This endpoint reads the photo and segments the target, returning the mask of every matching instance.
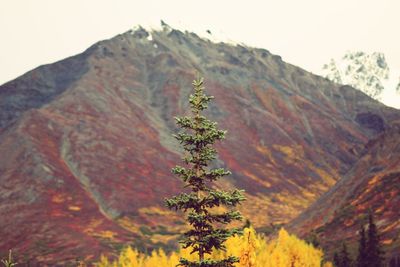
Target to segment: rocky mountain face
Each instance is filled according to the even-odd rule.
[[[400,111],[385,106],[349,86],[341,86],[286,63],[266,50],[222,43],[217,44],[200,38],[195,33],[181,32],[164,25],[163,30],[150,32],[140,28],[97,43],[83,53],[56,63],[39,67],[0,87],[0,250],[4,255],[11,247],[22,262],[56,265],[83,259],[88,261],[97,259],[101,253],[111,254],[126,244],[132,244],[143,249],[150,249],[159,246],[176,246],[176,236],[184,228],[183,216],[164,208],[163,199],[181,192],[181,182],[169,172],[172,167],[180,162],[181,150],[171,135],[177,130],[172,117],[188,113],[188,97],[191,92],[191,82],[198,71],[206,77],[206,91],[216,97],[207,115],[228,131],[227,139],[218,145],[219,157],[215,164],[231,170],[234,174],[217,185],[223,188],[237,187],[245,189],[247,200],[241,207],[243,214],[259,229],[273,224],[286,223],[297,216],[348,172],[354,172],[354,168],[365,155],[365,145],[400,120]],[[375,170],[375,174],[386,173],[384,168]],[[383,198],[379,198],[376,206],[385,203]],[[387,221],[397,219],[388,216]]]
[[[400,133],[400,127],[396,126],[382,133],[375,139],[366,144],[360,158],[346,175],[333,187],[290,224],[292,230],[304,237],[312,233],[316,234],[321,243],[331,252],[337,249],[337,244],[345,240],[356,250],[358,237],[356,234],[360,229],[362,225],[367,226],[367,217],[370,212],[374,215],[381,237],[381,241],[385,246],[387,258],[399,256],[400,248]]]
[[[390,70],[386,61],[384,54],[376,52],[374,53],[368,54],[364,52],[356,51],[358,52],[348,52],[339,60],[332,59],[329,63],[323,66],[323,75],[332,81],[341,84],[347,84],[362,91],[372,97],[379,100],[384,89],[384,84],[389,78]]]

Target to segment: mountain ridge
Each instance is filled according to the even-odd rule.
[[[177,130],[172,117],[187,113],[188,88],[197,68],[206,78],[206,91],[215,97],[215,103],[210,106],[208,115],[228,131],[227,139],[218,146],[220,157],[215,164],[232,170],[234,176],[219,183],[222,188],[237,187],[246,189],[248,201],[241,210],[257,227],[264,227],[272,223],[287,223],[332,186],[358,159],[365,143],[400,119],[399,111],[385,106],[348,86],[340,86],[284,62],[264,49],[213,43],[200,38],[195,34],[171,29],[150,33],[140,28],[97,43],[82,54],[34,70],[0,87],[0,111],[9,111],[7,116],[0,117],[0,171],[2,203],[0,210],[2,217],[14,210],[19,212],[1,223],[0,236],[5,237],[0,244],[0,249],[6,251],[10,243],[18,254],[24,254],[34,261],[51,264],[69,262],[79,256],[91,261],[103,253],[110,254],[123,244],[132,244],[150,249],[162,245],[175,246],[176,235],[182,228],[182,217],[163,208],[163,199],[180,191],[181,183],[170,174],[170,168],[179,163],[180,152],[170,135]],[[32,227],[21,221],[33,222]],[[63,78],[64,70],[70,75]]]
[[[321,243],[331,252],[335,250],[337,243],[345,240],[355,248],[358,239],[357,232],[362,225],[366,226],[369,213],[375,217],[382,243],[385,247],[387,258],[398,256],[400,245],[399,235],[400,231],[400,214],[398,210],[400,190],[399,186],[400,182],[399,159],[398,155],[400,151],[400,123],[388,129],[366,144],[365,149],[360,158],[350,171],[330,189],[300,215],[289,224],[289,228],[304,237],[313,232],[318,234]]]

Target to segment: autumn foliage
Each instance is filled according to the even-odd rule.
[[[245,228],[243,234],[230,237],[226,242],[226,251],[214,250],[208,257],[215,259],[222,259],[229,255],[234,255],[238,257],[240,261],[233,266],[240,267],[322,267],[323,253],[320,249],[315,248],[311,245],[293,235],[291,235],[283,229],[280,230],[278,236],[275,240],[268,242],[264,237],[257,235],[254,229],[250,228]],[[190,253],[190,249],[183,249],[177,252],[174,252],[168,255],[162,250],[154,251],[149,255],[145,255],[130,247],[123,249],[116,261],[109,261],[104,255],[96,266],[101,267],[174,267],[178,264],[181,257],[194,260],[198,256]],[[332,266],[329,262],[323,265],[324,267]]]

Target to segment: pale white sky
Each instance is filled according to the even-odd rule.
[[[15,78],[23,73],[40,65],[53,62],[81,52],[97,41],[110,38],[129,29],[138,24],[147,26],[158,25],[161,18],[173,27],[190,30],[198,33],[210,29],[213,34],[252,46],[265,48],[275,54],[281,55],[284,60],[318,74],[321,66],[332,58],[339,58],[348,50],[359,50],[367,52],[377,51],[385,53],[389,66],[400,71],[400,37],[399,33],[400,19],[400,0],[248,0],[244,1],[228,0],[147,0],[143,1],[129,0],[0,0],[0,84]]]

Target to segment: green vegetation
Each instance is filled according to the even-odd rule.
[[[359,234],[359,244],[357,260],[357,267],[363,267],[367,265],[367,261],[366,246],[366,238],[364,225],[363,227],[362,225]]]
[[[361,267],[380,267],[384,266],[383,252],[381,247],[379,235],[373,217],[371,213],[369,213],[368,218],[368,229],[367,234],[363,225],[362,225],[359,232],[358,253],[356,261],[354,266]],[[352,261],[350,257],[345,244],[343,244],[343,247],[340,253],[335,253],[333,261],[336,267],[348,267],[353,266]]]
[[[194,267],[198,266],[207,267],[219,266],[229,267],[240,260],[236,256],[231,256],[221,259],[204,258],[206,254],[211,254],[214,249],[225,250],[224,242],[230,237],[241,232],[238,228],[229,229],[216,227],[215,225],[227,224],[233,221],[242,219],[241,214],[233,208],[245,200],[242,190],[223,191],[212,187],[212,183],[231,173],[222,168],[209,169],[210,162],[216,158],[217,152],[213,146],[216,141],[224,139],[226,131],[217,129],[217,123],[209,120],[200,113],[207,108],[214,96],[209,96],[204,93],[203,78],[193,80],[194,93],[189,98],[192,116],[179,117],[175,118],[177,124],[183,131],[174,136],[183,147],[185,154],[182,158],[187,167],[177,166],[171,170],[185,183],[185,188],[190,188],[191,193],[182,193],[165,201],[168,208],[177,210],[188,211],[186,219],[191,227],[184,235],[181,241],[183,248],[191,248],[191,253],[198,254],[198,260],[189,260],[185,258],[179,259],[180,266]],[[223,211],[214,211],[220,206],[228,209]]]
[[[17,265],[17,263],[14,263],[12,257],[12,252],[10,249],[9,252],[8,259],[4,260],[4,259],[0,261],[3,263],[4,267],[11,267]]]
[[[383,266],[383,252],[381,248],[379,235],[372,215],[370,212],[368,222],[369,220],[367,236],[368,236],[366,243],[366,252],[365,250],[366,260],[367,264],[366,267],[379,267]]]
[[[350,257],[348,252],[346,243],[343,243],[342,246],[342,251],[341,249],[339,264],[341,264],[337,267],[348,267],[352,266],[352,261]]]

